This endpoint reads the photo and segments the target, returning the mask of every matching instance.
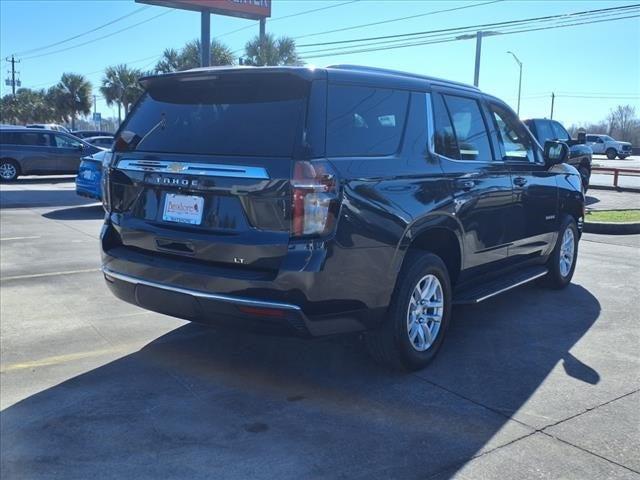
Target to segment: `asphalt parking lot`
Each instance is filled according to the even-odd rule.
[[[410,375],[388,372],[371,363],[358,338],[306,341],[217,331],[138,309],[110,296],[99,271],[98,235],[102,217],[101,207],[74,196],[72,178],[25,179],[0,189],[0,342],[1,478],[244,478],[577,479],[640,479],[640,472],[640,236],[583,236],[574,282],[564,291],[549,291],[530,285],[475,307],[455,308],[451,329],[439,357],[426,370]]]

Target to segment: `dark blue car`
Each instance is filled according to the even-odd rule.
[[[76,179],[76,193],[81,196],[101,200],[102,163],[105,156],[110,155],[110,151],[101,151],[89,156],[83,157],[81,161]]]

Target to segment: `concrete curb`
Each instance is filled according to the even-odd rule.
[[[618,235],[623,235],[636,234],[640,233],[640,223],[631,223],[633,222],[625,223],[589,222],[584,222],[583,232],[590,233]]]

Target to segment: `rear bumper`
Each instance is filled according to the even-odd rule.
[[[291,304],[256,300],[233,296],[216,294],[158,283],[122,274],[103,267],[102,269],[107,285],[115,296],[125,301],[150,310],[199,323],[275,333],[291,334],[299,336],[313,336],[315,330],[299,307]]]
[[[383,249],[350,249],[319,247],[313,250],[291,247],[279,270],[266,272],[221,267],[174,255],[140,251],[120,245],[110,239],[116,233],[107,221],[101,234],[103,270],[107,284],[115,296],[125,301],[149,310],[212,326],[233,327],[267,333],[312,337],[355,332],[374,327],[385,318],[385,313],[394,285],[393,281],[385,282],[381,271],[388,270],[388,263],[381,260],[384,255]]]

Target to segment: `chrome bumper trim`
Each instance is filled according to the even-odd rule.
[[[239,305],[250,306],[260,308],[271,308],[301,312],[301,308],[296,305],[276,302],[256,300],[219,294],[215,294],[158,283],[123,274],[113,271],[108,268],[103,266],[101,270],[106,277],[109,277],[130,283],[144,285],[164,290],[190,295],[196,297],[236,304]]]

